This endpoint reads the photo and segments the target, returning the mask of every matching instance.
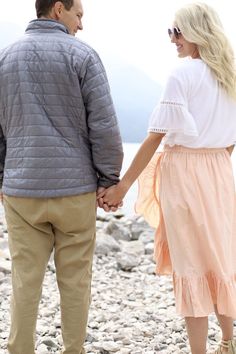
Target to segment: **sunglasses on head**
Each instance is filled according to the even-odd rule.
[[[180,29],[177,27],[175,27],[171,29],[169,28],[168,30],[168,34],[171,39],[172,35],[174,35],[177,40],[180,36],[181,34],[181,33]]]

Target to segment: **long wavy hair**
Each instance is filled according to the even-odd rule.
[[[196,44],[199,52],[200,58],[209,66],[220,85],[230,96],[236,99],[236,71],[234,53],[231,44],[226,36],[221,22],[216,11],[205,3],[197,2],[184,6],[176,12],[174,21],[176,26],[179,28],[183,36],[188,42]]]

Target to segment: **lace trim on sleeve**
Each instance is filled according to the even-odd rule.
[[[196,124],[194,119],[192,115],[188,110],[185,104],[173,101],[166,100],[162,100],[159,105],[157,105],[152,114],[149,123],[148,132],[160,133],[169,134],[178,134],[192,136],[198,136],[198,132]]]
[[[167,133],[168,131],[168,129],[162,128],[156,128],[150,127],[149,129],[148,127],[148,132],[161,133]]]
[[[184,106],[184,104],[171,101],[161,101],[160,104],[166,105],[170,105],[182,107]]]

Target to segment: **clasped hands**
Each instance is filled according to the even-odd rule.
[[[122,207],[123,203],[123,199],[126,193],[123,189],[120,183],[116,184],[118,185],[114,185],[108,188],[100,187],[98,188],[97,193],[97,203],[99,207],[105,209],[103,210],[107,212],[111,211],[115,211],[120,207]]]

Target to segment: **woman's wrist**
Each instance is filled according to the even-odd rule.
[[[119,186],[124,194],[126,194],[131,186],[131,183],[130,182],[125,180],[121,180],[118,185],[119,185]]]

